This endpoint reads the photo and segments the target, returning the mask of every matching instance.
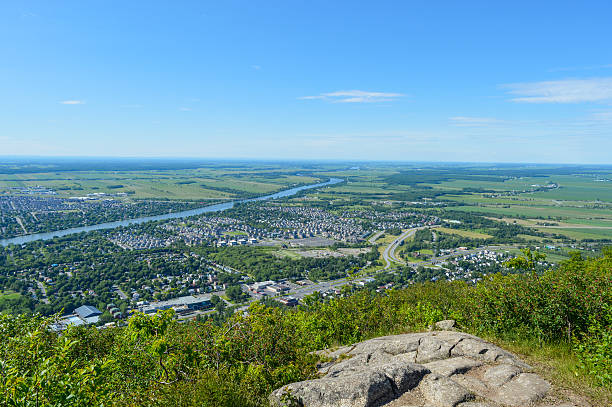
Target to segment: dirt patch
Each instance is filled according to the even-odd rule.
[[[343,254],[348,255],[357,256],[364,253],[367,253],[372,249],[368,248],[339,248],[338,251],[339,252]]]
[[[322,249],[318,250],[308,250],[296,251],[296,253],[303,257],[312,258],[336,257],[342,257],[345,255],[344,254],[334,251],[327,249]]]
[[[295,251],[296,254],[302,257],[314,258],[335,257],[354,256],[358,256],[359,254],[368,252],[371,249],[367,248],[340,248],[336,251],[329,249],[300,250]]]

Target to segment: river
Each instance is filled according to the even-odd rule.
[[[281,191],[276,193],[254,198],[232,201],[189,210],[164,214],[103,223],[87,226],[72,228],[50,232],[39,233],[21,236],[0,240],[0,245],[5,246],[12,244],[22,244],[38,240],[46,240],[67,235],[98,230],[108,229],[151,221],[165,220],[170,219],[183,218],[206,213],[223,211],[232,208],[235,204],[288,197],[301,191],[339,183],[343,179],[333,178],[326,182],[301,186]]]

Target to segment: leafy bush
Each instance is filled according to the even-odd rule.
[[[605,317],[601,320],[591,317],[587,332],[579,339],[575,340],[575,350],[581,363],[579,367],[588,374],[594,377],[600,385],[610,387],[612,384],[612,306],[605,304]]]
[[[432,282],[379,294],[365,290],[325,301],[315,296],[305,299],[305,305],[293,310],[253,303],[245,314],[237,313],[217,325],[211,320],[182,324],[175,321],[171,310],[152,316],[137,314],[131,318],[127,327],[101,330],[85,327],[71,327],[60,336],[48,328],[54,321],[38,316],[0,315],[0,405],[49,405],[258,406],[267,404],[267,396],[273,390],[287,383],[315,377],[317,357],[311,351],[333,346],[357,342],[371,337],[423,329],[437,320],[453,317],[464,330],[479,334],[536,339],[541,344],[562,342],[572,343],[581,363],[579,371],[592,376],[603,386],[610,386],[611,339],[612,251],[607,251],[601,258],[589,260],[576,256],[556,269],[539,276],[535,274],[492,275],[472,287],[462,282]]]

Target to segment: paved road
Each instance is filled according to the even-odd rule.
[[[28,234],[28,232],[24,225],[23,221],[22,220],[19,216],[15,216],[15,218],[17,222],[20,226],[25,234]]]
[[[112,287],[119,296],[121,300],[122,299],[124,300],[128,299],[128,297],[126,293],[122,290],[121,289],[119,286],[115,285]]]
[[[420,227],[416,228],[409,229],[403,233],[389,244],[382,253],[383,259],[386,263],[384,269],[390,269],[392,262],[394,262],[405,265],[406,263],[395,256],[395,251],[402,241],[411,236],[418,230],[424,227]]]
[[[374,244],[377,239],[385,232],[383,231],[378,231],[368,239],[368,243],[373,244]]]
[[[39,281],[37,281],[37,284],[43,295],[42,301],[46,304],[49,304],[50,302],[47,296],[47,292],[45,287],[43,283]]]
[[[349,283],[345,278],[342,279],[317,283],[305,286],[291,291],[290,295],[296,298],[300,299],[306,296],[314,293],[315,291],[324,292],[331,289],[338,288]]]

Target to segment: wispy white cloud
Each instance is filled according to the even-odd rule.
[[[567,67],[561,67],[550,69],[549,72],[570,71],[588,70],[607,69],[612,68],[612,64],[602,64],[600,65],[581,66]]]
[[[501,124],[505,121],[494,118],[484,117],[455,116],[448,119],[453,125],[461,127],[481,127]]]
[[[179,110],[182,111],[186,112],[191,111],[192,111],[192,108],[188,107],[180,107]]]
[[[608,122],[612,123],[612,111],[603,111],[599,112],[596,112],[591,114],[591,119],[600,122]]]
[[[526,103],[570,103],[612,101],[612,77],[604,77],[602,78],[574,79],[525,83],[519,83],[502,85],[502,88],[507,90],[509,94],[518,96],[510,100],[515,102]]]
[[[338,91],[320,94],[313,96],[307,96],[299,97],[300,100],[323,100],[335,103],[373,103],[393,101],[406,95],[399,93],[379,92],[375,92],[356,90],[351,90],[347,91]]]
[[[64,100],[66,101],[61,101],[58,103],[65,105],[81,105],[85,104],[85,101],[79,100]]]
[[[260,70],[261,68],[261,66],[259,65],[251,65],[251,68],[255,70]]]

